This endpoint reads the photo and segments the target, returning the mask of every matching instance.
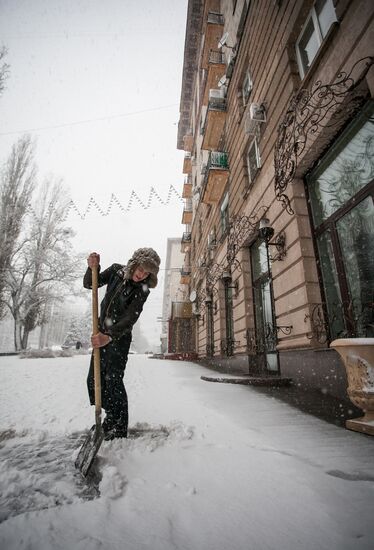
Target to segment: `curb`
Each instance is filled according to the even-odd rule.
[[[210,382],[225,383],[246,385],[261,386],[275,387],[288,386],[292,383],[292,379],[283,377],[252,377],[230,378],[220,377],[220,378],[205,376],[201,376],[202,380]]]

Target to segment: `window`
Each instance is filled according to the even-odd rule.
[[[374,335],[374,294],[374,153],[374,130],[371,117],[374,113],[374,103],[370,102],[350,125],[306,180],[310,198],[325,304],[330,339],[349,336],[369,337]]]
[[[251,75],[249,71],[249,69],[246,73],[243,83],[242,90],[243,105],[245,105],[248,103],[253,87],[253,83]]]
[[[300,75],[303,79],[308,70],[331,26],[337,20],[332,0],[317,0],[317,1],[309,14],[296,45],[296,52]]]
[[[278,359],[276,348],[277,340],[276,321],[275,316],[271,274],[269,262],[269,252],[268,248],[263,240],[257,240],[252,246],[250,250],[251,260],[252,283],[254,303],[255,323],[255,330],[256,350],[258,365],[261,370],[277,372],[279,370]]]
[[[224,292],[225,314],[225,339],[221,341],[221,350],[225,356],[232,356],[234,353],[234,347],[235,343],[234,338],[234,331],[233,308],[233,301],[232,288],[229,281],[225,279],[224,284]]]
[[[222,237],[223,236],[227,234],[229,222],[228,199],[228,193],[226,193],[222,202],[220,209],[221,232]]]
[[[250,145],[247,156],[247,167],[248,171],[249,187],[252,185],[261,166],[261,162],[258,148],[257,139],[254,139]]]

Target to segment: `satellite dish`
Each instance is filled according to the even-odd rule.
[[[195,302],[197,297],[197,294],[195,290],[192,290],[189,297],[190,301],[191,302]]]
[[[223,75],[218,82],[218,88],[220,88],[225,85],[225,84],[227,80],[227,79],[226,75]]]
[[[221,49],[226,43],[229,36],[229,33],[227,32],[225,32],[221,38],[218,43],[218,48]]]

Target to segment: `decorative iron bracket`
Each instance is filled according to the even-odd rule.
[[[269,255],[269,259],[274,262],[275,261],[281,261],[283,260],[287,253],[286,246],[286,236],[284,232],[282,231],[276,236],[274,241],[272,243],[271,241],[266,244],[269,246],[275,246],[276,250],[277,250],[277,254],[273,255]]]
[[[374,57],[368,56],[357,61],[352,67],[349,73],[343,71],[338,74],[335,81],[330,84],[323,84],[318,80],[311,90],[301,89],[292,99],[282,122],[278,128],[278,135],[274,155],[275,177],[275,195],[289,214],[294,214],[287,192],[287,188],[297,174],[300,160],[307,146],[310,137],[319,136],[317,144],[319,155],[323,152],[334,138],[339,130],[360,108],[369,95],[366,88],[360,86],[374,62]],[[324,128],[333,128],[322,137],[320,131]]]

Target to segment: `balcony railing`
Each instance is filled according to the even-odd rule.
[[[206,69],[208,68],[209,64],[210,51],[216,48],[219,41],[222,36],[224,23],[224,19],[222,14],[212,12],[208,12],[205,27],[203,30],[204,34],[204,42],[201,54],[201,68]]]
[[[223,152],[211,151],[209,155],[207,166],[208,173],[210,169],[222,169],[226,170],[229,168],[228,159],[228,154],[227,152]]]
[[[190,243],[191,241],[191,232],[183,232],[182,239],[182,243]]]
[[[201,197],[202,197],[202,202],[209,204],[216,204],[221,198],[227,182],[229,174],[228,154],[225,152],[210,151],[207,166],[203,181]]]
[[[207,18],[207,22],[211,24],[215,24],[222,25],[224,24],[224,19],[223,15],[219,13],[209,12]]]
[[[211,89],[209,92],[209,97],[208,106],[202,130],[204,136],[202,146],[203,149],[212,150],[218,146],[224,128],[226,117],[226,112],[227,108],[226,99],[220,90]]]
[[[208,109],[212,109],[217,110],[226,111],[226,99],[223,95],[220,89],[211,89],[210,91],[209,89],[209,94]]]
[[[222,51],[210,50],[209,55],[209,63],[212,64],[224,64],[225,62],[225,60],[224,55]]]
[[[184,232],[182,236],[181,243],[181,252],[183,253],[187,252],[190,248],[191,242],[191,232]]]
[[[190,198],[186,198],[185,201],[184,207],[184,211],[191,212],[192,212],[193,207],[192,204],[192,199]]]
[[[182,223],[185,224],[191,224],[192,222],[192,216],[193,212],[192,199],[190,198],[186,198],[185,201],[184,210],[183,208]]]

